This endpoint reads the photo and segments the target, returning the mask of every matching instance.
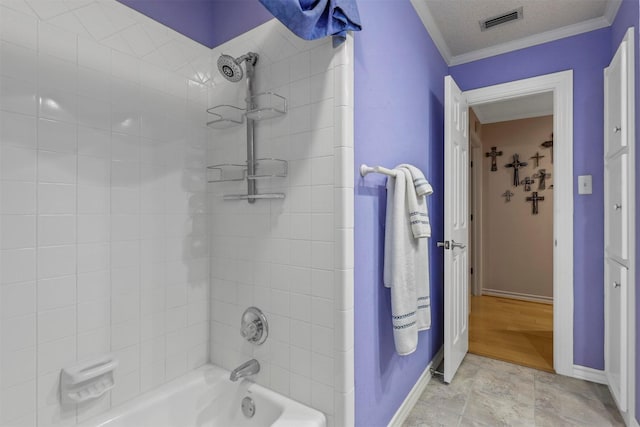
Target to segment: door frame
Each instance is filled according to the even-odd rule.
[[[473,232],[470,235],[470,247],[473,252],[472,258],[473,262],[471,266],[473,269],[470,282],[472,295],[477,296],[482,295],[483,287],[483,257],[481,244],[483,236],[482,230],[483,194],[483,151],[481,141],[475,132],[469,131],[469,149],[472,162],[472,167],[469,175],[473,177],[473,186],[469,186],[473,193],[470,202],[470,214],[474,217],[470,224],[473,228]]]
[[[501,101],[547,92],[553,92],[554,120],[553,126],[554,134],[553,154],[555,163],[564,165],[554,170],[554,204],[553,299],[554,369],[559,375],[574,376],[573,352],[574,279],[573,274],[574,257],[573,230],[574,193],[573,186],[573,70],[560,72],[484,87],[464,92],[470,106],[492,102]]]

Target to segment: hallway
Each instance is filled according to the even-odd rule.
[[[443,384],[439,378],[432,378],[404,424],[403,427],[457,426],[625,426],[606,386],[553,374],[475,355],[468,353],[450,385]]]
[[[471,303],[469,345],[469,353],[480,355],[521,365],[553,373],[553,305],[526,301],[488,296],[471,296]]]

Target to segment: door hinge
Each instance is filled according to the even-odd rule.
[[[473,221],[473,214],[471,214],[470,217],[470,221]]]
[[[470,161],[470,166],[472,169],[473,165],[473,161]]]
[[[470,274],[473,275],[473,268],[470,268]]]

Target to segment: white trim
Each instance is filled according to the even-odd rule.
[[[426,388],[432,377],[431,368],[437,368],[443,359],[444,353],[444,349],[442,346],[427,366],[411,390],[390,421],[387,427],[400,427],[404,423],[420,397]]]
[[[610,0],[607,4],[605,11],[604,18],[610,23],[608,24],[613,24],[614,21],[616,17],[620,7],[622,3],[622,0]]]
[[[483,161],[484,155],[482,142],[475,133],[470,133],[471,153],[472,151],[474,166],[470,172],[473,176],[473,200],[471,213],[473,216],[473,233],[471,237],[471,249],[473,252],[473,274],[471,284],[472,296],[481,295],[483,287],[483,253],[482,249],[483,229],[483,187],[482,183],[483,179]],[[477,142],[478,146],[473,145]]]
[[[573,176],[573,71],[560,72],[477,89],[464,92],[470,106],[477,104],[516,98],[532,94],[548,92],[554,92],[554,156],[556,163],[564,166],[557,168],[554,180],[554,237],[555,241],[554,254],[554,367],[557,373],[570,376],[573,374],[573,322],[574,303],[573,288],[574,284],[573,271],[573,195],[574,191]]]
[[[441,55],[448,66],[454,66],[529,47],[553,41],[610,26],[615,18],[622,0],[614,0],[608,3],[604,16],[596,18],[537,34],[466,53],[457,55],[452,54],[429,9],[426,0],[411,0],[411,3]]]
[[[628,88],[630,95],[628,105],[628,117],[627,121],[629,142],[628,146],[629,158],[628,172],[630,177],[628,185],[629,221],[628,228],[630,237],[628,247],[629,257],[627,274],[629,286],[627,295],[628,301],[627,311],[628,321],[627,329],[628,335],[628,355],[627,359],[629,376],[627,384],[628,388],[628,406],[627,417],[632,420],[634,425],[638,426],[636,418],[636,398],[637,394],[636,373],[636,300],[637,296],[636,273],[636,193],[636,133],[635,78],[638,69],[636,64],[637,60],[636,55],[635,37],[634,28],[630,27],[627,31],[625,37],[628,44],[628,58],[627,62],[629,79]]]
[[[553,297],[535,295],[515,292],[483,288],[482,291],[482,295],[486,295],[491,296],[505,298],[542,303],[549,304],[553,304]]]
[[[573,377],[579,379],[585,380],[600,384],[607,384],[606,376],[604,371],[578,365],[573,365]]]
[[[450,63],[452,55],[429,9],[425,0],[411,0],[411,3],[420,19],[447,65],[451,65]]]
[[[450,66],[458,65],[522,49],[577,35],[610,26],[610,24],[605,17],[600,17],[578,23],[511,41],[466,53],[458,55],[452,56],[448,62]]]

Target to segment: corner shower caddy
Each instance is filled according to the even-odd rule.
[[[253,121],[272,119],[287,114],[287,102],[285,98],[273,92],[265,92],[254,95],[251,94],[251,81],[252,73],[248,72],[247,105],[246,109],[224,104],[210,108],[206,111],[215,118],[207,123],[207,126],[217,129],[224,129],[242,124],[246,117],[247,125],[247,162],[243,164],[233,164],[229,163],[206,166],[213,173],[215,177],[207,181],[211,183],[247,180],[248,186],[247,194],[231,194],[222,196],[224,200],[247,200],[251,204],[257,199],[285,199],[285,193],[272,193],[258,194],[255,185],[256,180],[280,177],[286,177],[288,172],[288,165],[286,160],[271,158],[254,159],[254,138]]]

